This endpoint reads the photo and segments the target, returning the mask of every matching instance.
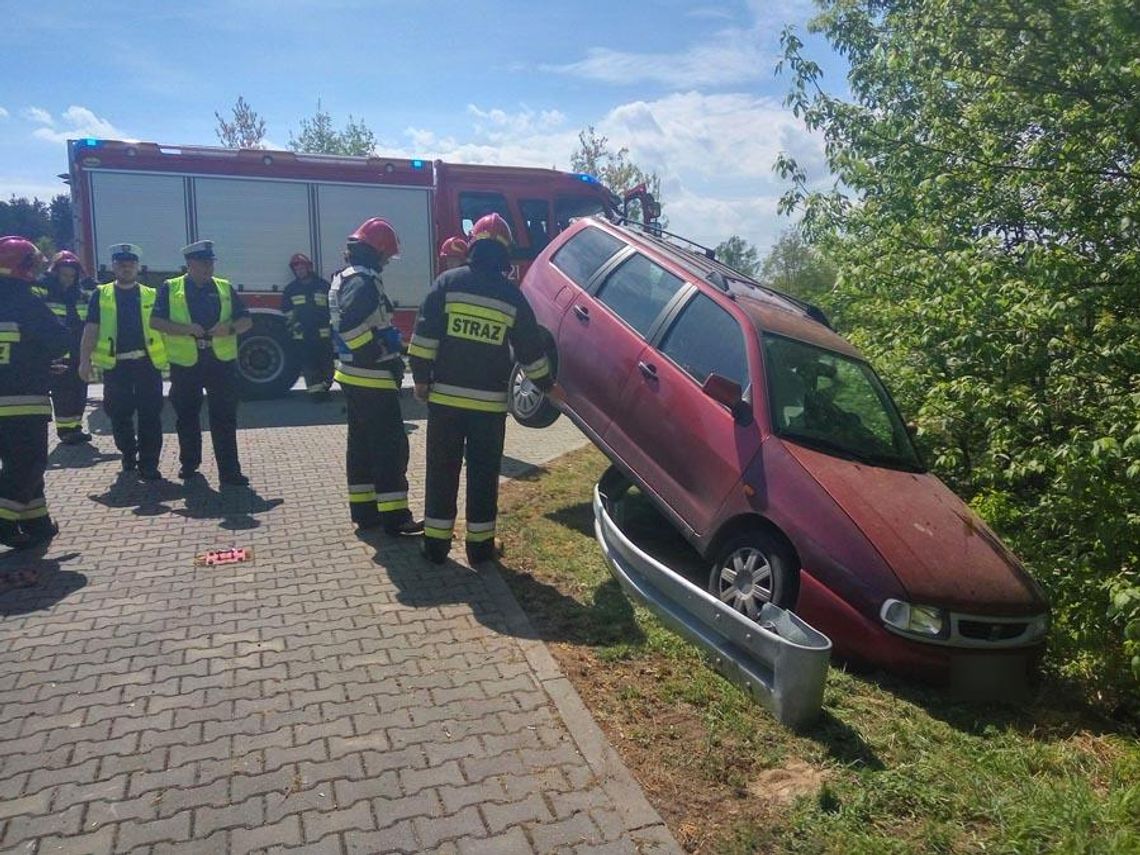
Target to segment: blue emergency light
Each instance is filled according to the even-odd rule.
[[[79,145],[86,147],[95,147],[99,145],[99,140],[92,138],[85,138],[80,141]]]
[[[412,165],[413,169],[422,169],[424,164],[422,160],[418,159],[412,160]]]
[[[576,175],[580,181],[587,183],[596,184],[600,181],[594,176],[584,173],[580,173]]]

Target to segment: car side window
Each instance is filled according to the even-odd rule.
[[[622,241],[597,228],[586,228],[573,236],[553,255],[552,263],[580,286],[584,288],[589,280],[604,263],[625,245]]]
[[[634,254],[608,276],[597,292],[597,298],[643,336],[647,337],[654,322],[665,307],[684,284],[682,280],[640,254]]]
[[[682,311],[661,342],[659,350],[677,364],[698,383],[703,384],[711,373],[715,373],[739,384],[742,390],[748,388],[750,382],[745,341],[739,324],[729,313],[704,294],[697,294]]]

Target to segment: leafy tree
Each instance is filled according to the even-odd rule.
[[[754,277],[759,271],[759,256],[757,248],[738,235],[733,235],[715,247],[715,254],[717,259],[728,266],[749,277]]]
[[[51,228],[51,236],[56,247],[70,249],[74,248],[74,226],[72,212],[71,197],[66,194],[59,194],[51,199],[49,206],[49,216]]]
[[[0,234],[21,236],[35,241],[52,233],[51,217],[48,205],[36,197],[30,200],[25,197],[17,197],[13,195],[8,202],[0,202]]]
[[[646,172],[630,160],[628,148],[623,146],[616,151],[611,150],[608,138],[597,134],[593,125],[579,132],[579,146],[571,155],[570,166],[573,171],[590,174],[600,179],[605,186],[619,195],[643,182],[653,196],[660,203],[660,177],[654,172]],[[631,207],[631,217],[637,220],[640,216],[640,205],[635,202]]]
[[[266,126],[265,122],[250,106],[240,94],[232,109],[232,121],[226,121],[219,113],[215,112],[217,122],[216,133],[223,146],[230,148],[239,148],[258,149],[265,148],[264,141]]]
[[[289,149],[298,152],[343,155],[368,156],[374,153],[376,146],[376,139],[372,130],[362,121],[355,120],[350,114],[345,129],[338,131],[334,126],[331,114],[323,110],[319,99],[315,114],[310,118],[302,119],[300,125],[300,133],[295,137],[290,133]]]
[[[934,466],[1012,545],[1051,594],[1054,623],[1052,663],[1064,673],[1130,692],[1126,663],[1140,676],[1140,147],[1140,62],[1137,57],[1140,10],[1132,0],[820,0],[821,13],[811,24],[848,61],[851,101],[831,94],[795,32],[785,31],[783,67],[792,73],[788,102],[809,128],[822,134],[836,189],[818,192],[798,163],[784,155],[776,165],[791,183],[781,207],[802,212],[805,236],[836,262],[841,273],[827,306],[836,320],[877,364],[920,429]]]
[[[772,248],[760,267],[759,277],[762,282],[776,289],[813,303],[824,301],[835,285],[836,271],[820,252],[806,241],[798,229],[789,229],[782,233],[776,244]]]

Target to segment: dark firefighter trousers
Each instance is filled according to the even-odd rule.
[[[409,444],[403,422],[398,390],[370,388],[342,383],[346,403],[347,423],[346,471],[351,519],[355,525],[366,528],[378,526],[397,527],[411,518],[408,502],[408,485],[406,474],[409,457]]]
[[[333,380],[334,370],[334,357],[331,340],[313,335],[306,335],[303,339],[295,340],[300,358],[301,369],[306,385],[307,392],[315,392],[327,391]]]
[[[182,469],[197,470],[202,461],[202,440],[200,414],[204,397],[208,406],[208,420],[215,459],[220,477],[241,474],[236,437],[238,393],[237,361],[220,361],[207,351],[200,351],[198,362],[191,367],[171,365],[171,382],[170,399],[176,415],[176,427],[179,440],[179,458]]]
[[[484,412],[435,404],[428,404],[426,464],[425,538],[429,548],[438,554],[447,554],[455,523],[460,472],[465,457],[467,465],[467,548],[494,542],[499,480],[504,443],[506,414]]]
[[[111,422],[115,446],[122,454],[124,463],[137,463],[144,470],[157,468],[163,441],[161,414],[163,405],[162,376],[147,357],[118,361],[115,368],[104,370],[104,408]],[[135,422],[137,414],[137,434]]]
[[[54,420],[57,433],[60,437],[82,430],[82,422],[86,407],[88,387],[86,382],[79,376],[77,368],[78,345],[75,345],[70,354],[65,357],[67,368],[66,372],[52,375],[50,379],[50,396],[54,414]]]
[[[8,539],[22,531],[33,536],[51,527],[44,491],[44,476],[48,460],[48,420],[45,415],[0,417],[0,536]]]

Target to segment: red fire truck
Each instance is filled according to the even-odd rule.
[[[496,211],[510,222],[517,241],[512,275],[520,279],[530,262],[557,233],[579,216],[615,215],[622,203],[592,176],[545,169],[454,164],[402,158],[325,156],[266,150],[243,150],[92,139],[69,140],[69,175],[78,255],[100,279],[109,279],[108,246],[123,241],[140,245],[144,253],[142,279],[152,286],[183,271],[182,246],[199,239],[213,239],[218,255],[217,273],[235,285],[254,314],[254,327],[240,340],[239,363],[246,397],[271,397],[285,393],[297,379],[299,368],[280,308],[280,292],[291,278],[287,259],[297,251],[309,255],[326,279],[341,266],[345,237],[365,218],[381,215],[392,223],[401,239],[401,257],[383,272],[387,293],[397,307],[396,320],[407,337],[419,305],[436,273],[438,245],[449,236],[466,234],[477,218]]]

